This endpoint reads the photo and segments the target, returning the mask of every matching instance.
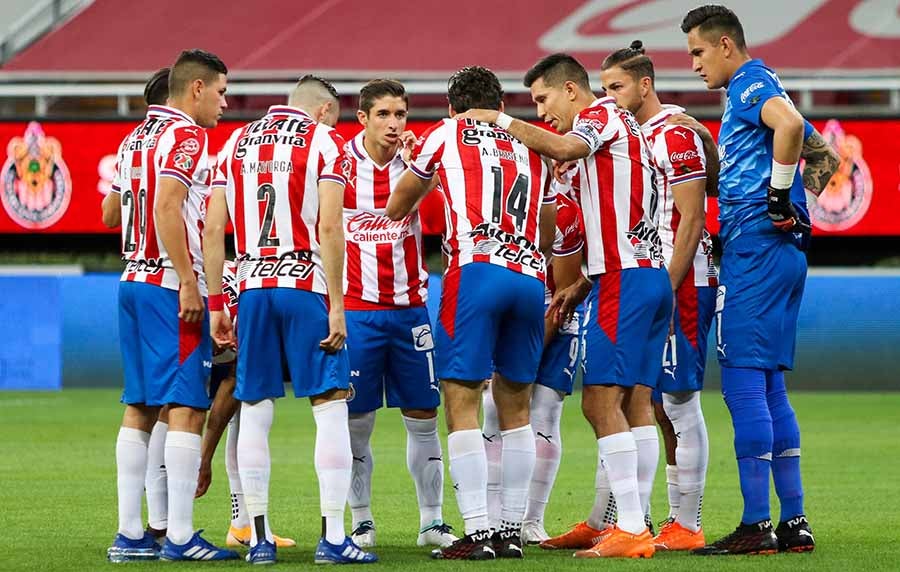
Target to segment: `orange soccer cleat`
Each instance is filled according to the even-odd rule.
[[[563,534],[541,542],[539,545],[542,549],[554,550],[559,549],[566,549],[573,550],[590,548],[598,543],[613,528],[608,528],[604,530],[595,529],[588,525],[586,520],[577,524],[570,530]]]
[[[251,541],[251,531],[250,526],[239,528],[231,526],[226,537],[226,546],[230,547],[245,546],[249,546]],[[273,535],[277,548],[296,547],[296,541],[290,538],[281,537]]]
[[[604,535],[599,542],[589,549],[577,551],[573,556],[577,558],[609,558],[613,557],[632,558],[651,558],[655,552],[653,538],[647,528],[641,534],[631,534],[616,527],[608,534]]]
[[[661,551],[680,551],[693,550],[705,546],[705,538],[702,529],[693,532],[676,522],[672,521],[666,523],[662,528],[657,536],[652,540],[656,550]]]

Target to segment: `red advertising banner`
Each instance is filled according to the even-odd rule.
[[[19,233],[88,233],[119,232],[104,228],[100,219],[101,203],[112,182],[116,151],[121,140],[136,122],[0,122],[0,140],[6,152],[0,171],[0,234]],[[813,123],[841,154],[841,167],[824,193],[810,205],[817,235],[900,235],[900,160],[900,120],[832,121]],[[242,123],[225,121],[210,132],[210,150],[218,151],[230,132]],[[422,205],[426,219],[434,220],[442,217],[440,201],[430,200]],[[357,123],[343,122],[337,128],[348,139],[361,129]],[[709,230],[717,230],[715,201],[709,200]],[[411,122],[409,128],[419,134],[429,126],[430,122]],[[708,126],[716,134],[719,124],[709,121]]]

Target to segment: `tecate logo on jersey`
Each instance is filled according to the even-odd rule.
[[[411,232],[410,227],[411,215],[399,221],[393,221],[384,216],[369,212],[359,212],[346,220],[346,239],[358,243],[366,242],[383,243],[405,239]]]
[[[241,262],[238,279],[242,281],[253,278],[263,279],[268,278],[290,278],[300,280],[308,279],[315,267],[312,257],[312,253],[307,251],[289,253],[281,258],[273,259],[246,260]]]
[[[700,156],[696,150],[691,149],[684,151],[678,151],[671,153],[669,158],[671,163],[685,162],[696,159]]]

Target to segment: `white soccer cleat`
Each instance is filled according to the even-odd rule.
[[[544,541],[550,538],[547,532],[545,531],[543,523],[540,521],[525,521],[522,525],[521,539],[524,544],[533,545],[539,544]]]
[[[376,544],[375,529],[373,521],[367,520],[357,524],[351,535],[352,541],[360,548],[374,547]]]
[[[450,546],[452,543],[458,540],[456,536],[452,534],[452,527],[444,523],[440,520],[434,520],[431,524],[421,529],[417,539],[417,546],[436,546],[443,548]]]

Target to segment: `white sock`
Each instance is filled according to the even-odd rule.
[[[642,510],[644,515],[650,516],[650,500],[660,454],[659,441],[656,425],[643,426],[633,427],[631,432],[634,437],[637,449],[637,472],[639,496]]]
[[[167,476],[164,457],[166,436],[168,428],[168,424],[157,420],[150,435],[147,453],[147,466],[145,486],[149,527],[159,530],[167,529]]]
[[[193,535],[193,500],[196,491],[201,457],[201,436],[193,433],[169,430],[167,434],[165,449],[165,464],[167,468],[168,488],[168,516],[167,539],[177,545],[182,545],[188,542]]]
[[[147,453],[150,434],[134,428],[120,427],[116,442],[117,488],[118,498],[118,533],[134,540],[142,539],[144,531],[142,520],[142,499],[147,469]]]
[[[344,526],[344,513],[350,487],[353,460],[351,450],[348,414],[346,400],[342,399],[323,403],[312,408],[316,425],[315,466],[319,484],[321,513],[324,520],[324,537],[330,544],[342,544],[346,536]]]
[[[677,395],[663,394],[664,409],[672,422],[674,429],[680,436],[676,450],[676,461],[678,469],[679,490],[681,494],[677,522],[692,531],[700,530],[702,522],[702,502],[709,457],[709,446],[707,430],[701,407],[699,392],[693,392],[689,395]]]
[[[602,456],[598,445],[598,454],[595,478],[595,498],[590,515],[587,519],[587,524],[591,527],[597,530],[602,530],[616,525],[616,507],[615,498],[612,492],[606,468],[603,463]]]
[[[603,464],[606,468],[609,479],[611,489],[615,498],[617,509],[617,526],[624,531],[634,534],[640,534],[646,527],[638,489],[637,467],[638,463],[637,447],[632,432],[628,431],[611,435],[598,439],[598,446]]]
[[[228,479],[231,498],[231,526],[239,529],[249,526],[250,522],[244,498],[243,489],[240,478],[237,456],[237,448],[240,431],[240,410],[229,421],[226,439],[225,456],[225,466]]]
[[[436,520],[442,521],[443,485],[443,469],[442,451],[437,429],[437,417],[429,419],[419,419],[402,416],[407,432],[407,467],[415,483],[420,514],[420,529],[430,525]]]
[[[535,441],[532,426],[529,424],[521,427],[501,432],[503,442],[502,461],[501,522],[501,528],[508,530],[520,530],[524,514],[535,463]]]
[[[534,470],[530,485],[524,520],[528,521],[543,522],[544,515],[560,464],[562,449],[560,426],[564,394],[556,390],[536,384],[533,390],[530,417],[535,439],[536,455]]]
[[[362,521],[374,521],[371,509],[371,491],[374,460],[370,443],[371,436],[374,428],[376,411],[359,414],[353,414],[349,416],[349,433],[353,460],[352,464],[351,483],[349,491],[348,500],[352,515],[352,526],[354,530]]]
[[[499,529],[499,523],[501,512],[501,498],[502,436],[499,427],[499,420],[491,389],[489,386],[482,394],[484,420],[482,430],[483,443],[487,462],[487,483],[486,487],[489,527],[495,530]]]
[[[667,494],[669,506],[668,518],[675,519],[678,515],[680,504],[680,493],[678,479],[678,472],[677,465],[667,465],[665,470],[667,486]]]
[[[274,542],[268,522],[269,487],[271,470],[271,463],[268,439],[274,417],[274,399],[265,399],[254,403],[242,402],[240,413],[240,428],[237,446],[237,461],[242,489],[249,522],[251,526],[251,546],[255,546],[259,539],[258,532],[265,532],[265,541]]]
[[[450,463],[450,473],[453,481],[460,512],[465,522],[465,533],[469,534],[489,528],[487,512],[487,463],[482,434],[478,429],[451,432],[448,437],[448,452]]]

